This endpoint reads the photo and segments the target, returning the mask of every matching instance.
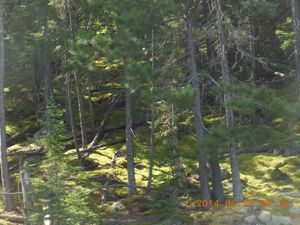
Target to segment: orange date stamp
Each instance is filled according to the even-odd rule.
[[[196,204],[196,207],[199,208],[215,207],[218,208],[219,206],[220,205],[218,200],[198,200]],[[226,207],[235,207],[236,203],[235,204],[235,200],[226,200],[224,204],[225,204]],[[221,205],[223,205],[222,203]]]
[[[202,208],[213,207],[218,208],[220,205],[228,207],[232,207],[232,208],[236,207],[236,201],[231,199],[232,200],[227,200],[223,203],[222,204],[217,200],[198,200],[196,203],[196,207],[198,208]],[[261,199],[260,201],[260,205],[263,209],[265,207],[269,207],[275,203],[270,200],[271,199]],[[242,203],[243,206],[246,207],[252,207],[255,205],[256,201],[251,199],[245,199]],[[287,199],[281,199],[279,203],[279,206],[285,208],[287,208],[289,205],[289,200]]]

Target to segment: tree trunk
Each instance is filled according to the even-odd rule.
[[[24,212],[25,218],[25,225],[30,225],[30,219],[29,221],[30,215],[30,208],[31,206],[28,194],[30,192],[30,188],[31,184],[29,175],[26,166],[27,168],[27,162],[25,162],[23,167],[20,171],[21,185],[22,189],[23,201]]]
[[[80,77],[77,71],[78,70],[74,70],[74,75],[76,88],[78,105],[80,122],[81,133],[82,143],[82,148],[85,149],[87,144],[86,123],[85,125],[84,109],[83,100],[82,94],[81,81]]]
[[[192,85],[195,92],[194,105],[193,109],[195,121],[196,134],[198,145],[198,150],[199,172],[199,176],[201,187],[202,199],[208,201],[210,200],[210,196],[208,180],[207,164],[204,147],[203,145],[204,131],[202,118],[201,103],[199,83],[197,63],[196,62],[196,53],[194,40],[193,33],[193,23],[192,12],[194,8],[193,0],[187,0],[187,28],[188,46],[189,62],[190,72],[191,70]]]
[[[256,61],[256,37],[256,27],[253,21],[252,21],[250,25],[249,31],[250,35],[250,45],[251,63],[251,77],[250,79],[255,81],[256,79],[256,72],[257,68]]]
[[[6,146],[6,134],[5,130],[6,125],[5,118],[4,93],[4,74],[5,70],[4,68],[5,64],[4,63],[4,56],[5,58],[4,51],[4,18],[3,14],[4,10],[3,5],[3,0],[0,0],[0,152],[1,176],[3,192],[5,193],[9,193],[11,191],[10,176],[7,157]],[[5,194],[4,196],[5,206],[5,210],[8,211],[12,211],[13,209],[13,203],[12,198],[10,194]]]
[[[66,81],[67,97],[68,110],[70,122],[73,139],[76,151],[77,157],[81,164],[82,162],[82,157],[79,150],[76,134],[76,128],[73,113],[72,101],[71,92],[70,78],[70,74],[67,72],[65,76],[66,76]]]
[[[152,81],[152,94],[151,113],[151,129],[150,140],[149,159],[149,172],[147,188],[148,187],[150,190],[152,185],[153,171],[153,160],[154,154],[155,136],[155,105],[154,89],[154,85]],[[152,74],[154,71],[154,31],[152,28],[151,35],[151,64]]]
[[[213,192],[214,198],[218,200],[221,203],[225,201],[224,191],[223,188],[222,183],[222,179],[219,162],[218,154],[217,149],[213,148],[209,150],[209,161],[211,169],[212,175],[212,180]],[[206,39],[207,51],[207,56],[209,61],[210,67],[210,76],[214,79],[216,79],[216,67],[215,58],[216,58],[215,54],[215,50],[213,46],[213,41],[212,41],[208,38]],[[206,1],[202,1],[204,12],[204,16],[206,20],[206,25],[209,26],[211,17],[211,8],[210,1],[208,0]]]
[[[66,72],[65,76],[66,92],[67,110],[69,120],[72,134],[73,140],[75,146],[77,157],[80,163],[82,164],[82,157],[79,150],[76,133],[76,129],[73,112],[72,102],[71,87],[70,76],[69,72]],[[63,65],[66,65],[67,63],[67,44],[65,44],[63,59],[62,61]]]
[[[209,152],[209,161],[212,175],[212,179],[213,195],[216,200],[218,200],[219,203],[223,203],[225,202],[224,189],[223,191],[222,181],[222,177],[219,162],[218,154],[217,150],[213,149]]]
[[[32,56],[32,61],[31,65],[32,69],[32,81],[33,79],[32,86],[33,86],[32,91],[34,107],[34,109],[37,121],[41,118],[39,118],[40,108],[40,104],[39,99],[40,101],[40,95],[38,77],[38,68],[36,60],[36,56]]]
[[[76,89],[78,106],[79,112],[80,126],[81,130],[82,146],[83,149],[86,149],[87,141],[86,127],[84,113],[84,109],[82,93],[81,80],[81,78],[79,74],[77,69],[75,69],[74,72],[74,76]],[[74,28],[73,15],[72,8],[70,0],[66,0],[66,5],[69,17],[69,29],[71,33],[72,37],[74,37]]]
[[[127,155],[127,165],[128,179],[129,191],[129,195],[135,195],[136,193],[136,183],[135,179],[134,160],[133,140],[132,119],[132,109],[131,94],[129,84],[127,80],[126,82],[125,94],[126,102],[125,108],[126,118],[126,135]],[[127,61],[125,58],[124,62],[124,66],[125,78],[127,78]]]
[[[210,76],[214,79],[216,80],[217,78],[217,73],[216,55],[214,45],[214,40],[213,40],[210,38],[206,38],[207,53],[208,61],[209,59],[210,71]],[[211,4],[210,0],[204,0],[206,1],[202,1],[203,10],[204,14],[204,19],[206,23],[207,28],[211,22],[211,17],[212,19],[211,12]]]
[[[48,14],[47,10],[48,4],[48,0],[46,2],[46,9],[44,21],[44,27],[45,25],[43,37],[45,38],[44,42],[45,41],[43,52],[43,56],[44,74],[44,89],[45,105],[46,109],[45,107],[46,116],[47,114],[47,106],[48,108],[50,98],[52,94],[51,92],[50,77],[51,74],[50,69],[49,49],[49,46],[47,38],[49,33],[48,20]]]
[[[222,4],[221,0],[217,0],[217,13],[218,27],[220,47],[219,52],[220,50],[220,61],[222,70],[223,78],[225,86],[229,86],[231,84],[230,73],[228,62],[226,46],[226,41],[223,22],[224,22]],[[232,174],[233,187],[234,197],[237,202],[243,201],[242,188],[240,179],[239,166],[237,159],[236,141],[234,137],[231,135],[228,145],[230,153],[230,158]],[[232,129],[234,126],[234,116],[232,108],[230,104],[231,100],[231,96],[229,92],[225,91],[224,95],[224,99],[226,115],[225,114],[226,120],[226,125],[228,129]]]
[[[92,98],[91,87],[91,82],[89,79],[88,84],[88,97],[89,109],[91,117],[91,125],[93,132],[96,132],[95,118],[95,114],[93,104]]]
[[[298,82],[300,82],[300,19],[299,8],[299,4],[298,0],[292,0],[292,6],[293,18],[295,41],[295,54],[296,72]]]

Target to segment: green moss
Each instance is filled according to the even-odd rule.
[[[238,159],[240,165],[241,179],[246,181],[243,191],[246,198],[251,199],[255,199],[270,198],[278,202],[284,197],[288,198],[295,203],[300,202],[300,199],[287,195],[285,196],[282,190],[290,190],[300,192],[300,184],[299,186],[300,178],[299,166],[300,164],[300,157],[293,156],[289,157],[280,156],[276,156],[269,154],[244,153],[239,155]],[[275,168],[279,166],[283,173],[287,174],[289,179],[274,179]],[[230,169],[229,159],[221,163],[223,168]]]

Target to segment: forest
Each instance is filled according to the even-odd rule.
[[[1,172],[0,225],[98,225],[123,225],[300,225],[300,0],[0,0],[0,168]]]

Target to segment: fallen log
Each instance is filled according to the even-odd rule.
[[[16,151],[8,152],[7,155],[10,156],[22,156],[26,155],[27,156],[38,155],[42,155],[46,153],[46,150],[45,149],[41,147],[37,147],[33,149],[32,147],[24,147],[22,151]]]
[[[25,141],[28,136],[29,138],[29,134],[31,134],[37,131],[40,128],[37,126],[33,126],[35,127],[28,127],[26,128],[22,131],[21,132],[14,135],[10,138],[7,141],[7,147],[9,147],[13,145],[18,142]]]
[[[47,152],[46,149],[45,149],[41,147],[38,147],[34,149],[27,150],[8,152],[7,155],[10,156],[25,156],[42,155],[46,153]],[[112,146],[118,144],[127,142],[126,141],[125,139],[121,139],[119,140],[115,140],[110,142],[97,145],[96,145],[91,148],[81,151],[81,153],[91,154],[94,151],[99,148]],[[25,148],[26,150],[26,147]]]
[[[6,220],[13,223],[24,224],[25,219],[24,218],[23,216],[12,214],[6,213],[2,213],[4,214],[0,214],[0,219]]]
[[[94,146],[89,148],[82,151],[80,151],[86,155],[84,156],[87,156],[92,153],[99,148],[107,147],[123,143],[126,143],[126,139],[121,139],[119,140],[115,140],[110,142],[97,145]]]

